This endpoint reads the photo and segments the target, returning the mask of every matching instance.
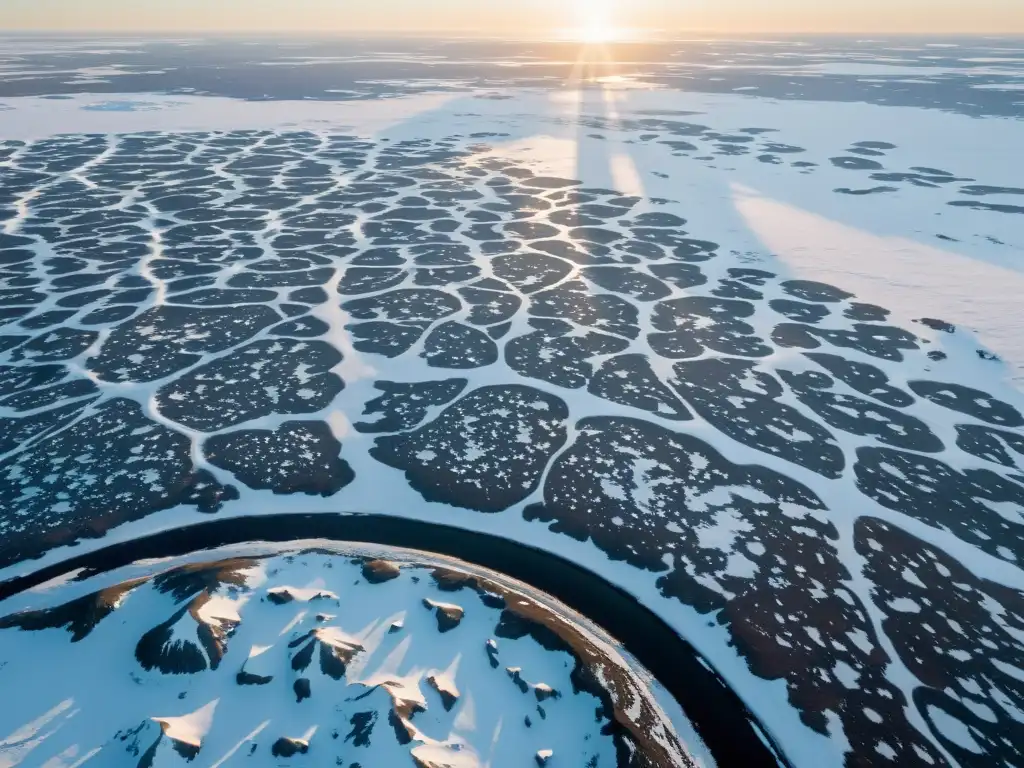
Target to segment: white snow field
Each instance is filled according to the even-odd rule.
[[[370,513],[488,533],[559,555],[631,594],[677,632],[729,684],[791,766],[1024,764],[1024,156],[1012,82],[1023,71],[1010,48],[947,62],[945,48],[920,49],[912,66],[896,61],[781,62],[768,78],[872,77],[896,95],[908,73],[947,88],[952,66],[996,113],[853,98],[792,98],[580,73],[565,86],[463,82],[343,101],[110,90],[125,80],[102,69],[60,77],[113,80],[101,93],[80,82],[61,96],[0,93],[0,580],[50,574],[103,547],[206,521],[273,515]],[[167,633],[238,624],[221,668],[178,679],[139,670],[134,644],[183,606],[146,581],[78,644],[62,630],[0,632],[0,682],[27,693],[0,701],[0,765],[77,766],[95,748],[106,762],[114,731],[170,766],[198,742],[201,764],[235,764],[257,742],[260,764],[322,764],[314,755],[335,741],[320,722],[372,681],[373,665],[293,707],[286,636],[319,628],[306,592],[284,607],[267,602],[264,584],[333,591],[346,608],[320,648],[352,648],[405,610],[403,630],[374,643],[402,643],[424,697],[428,670],[453,676],[462,702],[449,713],[435,700],[412,720],[418,747],[389,742],[367,765],[586,765],[623,765],[583,695],[556,699],[559,717],[523,731],[525,698],[490,699],[492,687],[512,685],[504,667],[521,666],[526,681],[570,689],[562,662],[521,640],[523,657],[492,672],[481,649],[496,619],[466,612],[467,645],[448,643],[418,599],[452,602],[409,580],[351,590],[350,564],[326,574],[322,555],[308,555],[268,572],[266,564],[178,617]],[[236,659],[265,644],[274,688],[236,687]],[[376,690],[374,751],[395,698]],[[272,762],[278,737],[297,739],[290,762]],[[0,602],[0,615],[32,605],[33,592]],[[459,727],[472,699],[478,728]]]

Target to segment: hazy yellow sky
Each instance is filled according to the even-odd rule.
[[[238,32],[410,33],[444,31],[501,36],[537,35],[548,36],[595,23],[594,18],[603,18],[602,25],[644,31],[657,29],[669,34],[702,31],[729,33],[827,32],[836,33],[979,33],[1024,34],[1024,0],[0,0],[0,30],[58,30],[67,31],[116,30]]]

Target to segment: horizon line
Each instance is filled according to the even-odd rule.
[[[333,30],[313,29],[265,30],[261,29],[129,28],[93,28],[78,30],[63,28],[21,28],[0,30],[0,37],[39,34],[79,36],[126,34],[160,37],[187,34],[197,36],[237,37],[248,36],[279,38],[295,35],[305,35],[328,38],[341,37],[379,37],[383,38],[422,37],[447,37],[500,40],[576,41],[563,30],[555,30],[545,34],[522,33],[518,34],[496,34],[470,29],[389,30],[374,27],[362,29]],[[867,35],[883,38],[918,38],[922,37],[1024,39],[1024,32],[986,31],[955,32],[949,31],[885,31],[865,29],[861,30],[726,30],[694,27],[671,32],[660,28],[634,28],[628,32],[637,34],[609,41],[605,44],[616,44],[658,41],[682,41],[691,38],[674,35],[704,35],[714,37],[842,37],[846,38]]]

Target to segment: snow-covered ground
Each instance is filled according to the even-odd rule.
[[[207,95],[116,92],[5,96],[0,121],[3,224],[0,348],[0,579],[16,576],[108,544],[204,520],[288,512],[375,512],[488,532],[558,553],[629,591],[691,642],[743,699],[794,765],[1019,763],[1024,735],[1024,574],[1024,193],[1021,119],[915,105],[675,90],[625,77],[588,78],[583,65],[565,87],[459,88],[370,101],[246,100]],[[904,77],[848,61],[804,64],[823,75]],[[981,62],[970,77],[1012,79],[1013,62]],[[948,78],[916,62],[922,78]]]
[[[650,677],[599,630],[550,598],[501,576],[411,551],[342,549],[314,540],[303,549],[252,545],[192,558],[161,561],[34,594],[35,607],[0,623],[0,676],[7,704],[0,712],[0,764],[49,766],[224,765],[416,765],[421,768],[546,765],[614,765],[617,753],[635,754],[633,765],[695,765],[676,735],[676,723],[689,730],[680,711],[664,711]],[[693,742],[699,765],[711,766],[699,741]]]

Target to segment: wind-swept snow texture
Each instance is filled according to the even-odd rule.
[[[121,582],[111,575],[69,584],[46,595],[42,606],[0,619],[0,680],[8,703],[0,714],[0,732],[12,734],[0,743],[3,765],[174,766],[196,761],[202,764],[460,767],[523,766],[544,752],[560,765],[695,766],[675,732],[680,712],[665,713],[647,675],[606,636],[553,600],[505,578],[413,552],[392,550],[393,562],[318,543],[315,549],[260,551],[257,546],[229,559],[159,563]]]
[[[99,546],[203,519],[287,512],[373,512],[486,531],[563,555],[637,596],[707,657],[796,766],[1021,764],[1024,760],[1024,341],[1024,155],[1020,151],[1020,44],[1007,41],[962,53],[923,44],[900,66],[869,53],[756,45],[760,75],[724,61],[722,75],[771,92],[722,93],[706,67],[692,93],[670,90],[682,74],[590,78],[582,64],[571,81],[519,83],[517,67],[501,66],[506,78],[433,88],[423,77],[395,98],[394,79],[356,101],[298,101],[269,73],[266,97],[224,89],[156,95],[79,83],[54,100],[41,97],[38,75],[4,87],[0,153],[0,566],[3,579]],[[157,712],[165,736],[185,750],[207,715],[194,714],[209,701]],[[197,609],[165,617],[152,643],[195,629]],[[291,728],[277,749],[312,756],[322,735]],[[212,666],[220,643],[214,631],[188,663]],[[267,65],[268,72],[320,71],[309,62]],[[456,618],[437,598],[435,631]],[[440,676],[434,693],[450,697],[449,679]]]

